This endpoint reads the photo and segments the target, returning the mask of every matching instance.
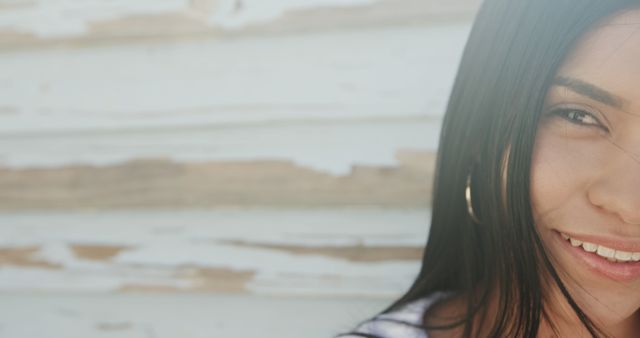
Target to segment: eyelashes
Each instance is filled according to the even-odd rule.
[[[594,114],[586,110],[580,108],[574,107],[561,107],[553,109],[548,113],[552,116],[561,118],[570,123],[580,127],[589,128],[595,128],[603,131],[608,132],[609,130],[603,122]]]

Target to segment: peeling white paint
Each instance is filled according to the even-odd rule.
[[[138,0],[134,1],[124,0],[34,0],[32,1],[13,1],[14,6],[0,10],[0,29],[8,29],[34,35],[41,38],[75,37],[88,34],[93,23],[119,19],[138,15],[177,14],[188,15],[193,20],[200,21],[202,16],[208,16],[204,23],[212,27],[220,27],[224,29],[239,29],[249,25],[271,22],[280,18],[289,11],[329,7],[349,7],[370,5],[381,0],[220,0],[214,3],[213,11],[209,13],[201,13],[191,6],[190,1],[186,0]]]
[[[127,273],[116,268],[106,266],[101,269],[76,269],[66,268],[62,270],[54,270],[34,268],[13,267],[9,266],[0,268],[0,289],[4,292],[45,292],[84,293],[88,292],[103,293],[116,291],[124,285],[132,284],[153,285],[161,285],[178,289],[187,289],[191,286],[189,282],[176,279],[172,270],[164,270],[149,275],[145,269],[138,269]]]
[[[405,121],[387,121],[383,120],[352,123],[345,121],[335,123],[311,122],[288,125],[269,124],[230,128],[218,128],[214,126],[195,128],[170,128],[158,131],[148,130],[130,133],[124,132],[86,132],[48,135],[28,134],[17,137],[0,137],[0,166],[14,168],[41,167],[57,167],[74,164],[110,165],[140,158],[164,158],[187,162],[224,161],[289,160],[294,164],[339,176],[350,174],[353,164],[376,166],[397,166],[396,152],[400,149],[436,150],[441,122],[424,119],[409,119]]]
[[[469,27],[467,23],[437,26],[389,27],[357,31],[320,33],[301,36],[248,38],[235,41],[219,40],[191,41],[174,44],[146,44],[76,50],[28,51],[0,54],[0,104],[13,112],[0,115],[0,166],[57,166],[80,163],[106,165],[138,158],[163,157],[184,161],[283,159],[338,175],[348,173],[352,165],[396,165],[395,152],[401,148],[435,150],[440,122]]]
[[[279,294],[388,296],[397,294],[409,285],[420,266],[418,261],[396,261],[358,262],[316,254],[294,254],[282,250],[234,245],[230,242],[245,241],[251,243],[292,245],[305,247],[332,246],[336,248],[363,245],[370,247],[421,247],[426,241],[429,211],[425,210],[378,210],[374,209],[314,210],[231,209],[206,211],[135,211],[80,213],[0,213],[0,247],[37,246],[42,248],[33,258],[61,265],[61,269],[49,269],[6,266],[0,269],[0,291],[77,291],[110,292],[129,284],[160,285],[181,289],[193,287],[190,282],[177,278],[174,273],[181,267],[188,266],[244,272],[255,272],[255,276],[246,287],[260,294]],[[69,247],[74,244],[123,246],[130,247],[112,258],[100,261],[83,259],[75,256]]]
[[[23,6],[16,7],[0,11],[0,28],[9,29],[31,34],[43,38],[79,36],[87,33],[91,22],[106,21],[134,15],[149,15],[185,11],[188,7],[189,0],[138,0],[134,1],[126,0],[37,0],[29,2]]]
[[[276,20],[289,11],[328,7],[349,7],[370,5],[381,0],[220,0],[217,11],[210,17],[210,22],[225,28],[232,29],[238,29],[250,25],[268,22]]]
[[[385,307],[392,300],[388,299],[363,300],[359,299],[305,298],[281,298],[238,295],[233,296],[204,294],[190,295],[174,294],[23,294],[0,294],[0,336],[8,338],[151,338],[238,338],[257,337],[280,338],[326,338],[351,329],[357,323]],[[103,327],[112,327],[104,331]]]
[[[379,209],[371,208],[323,209],[284,209],[238,208],[211,210],[149,210],[78,212],[64,212],[0,213],[0,246],[26,246],[44,243],[82,243],[130,246],[134,247],[147,242],[156,243],[163,240],[204,244],[226,243],[236,241],[244,241],[278,245],[329,246],[333,245],[340,246],[366,245],[375,246],[421,246],[426,239],[431,212],[425,209]],[[59,231],[47,231],[48,227]]]

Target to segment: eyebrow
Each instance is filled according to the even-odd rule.
[[[564,76],[560,76],[554,79],[553,84],[567,88],[578,94],[585,96],[594,100],[615,108],[620,109],[624,106],[625,101],[621,98],[603,89],[579,79]]]

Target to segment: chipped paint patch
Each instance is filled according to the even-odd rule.
[[[133,2],[126,0],[120,0],[102,1],[98,0],[76,1],[61,1],[37,0],[19,8],[12,8],[0,12],[0,28],[8,28],[33,34],[42,38],[77,36],[87,33],[87,24],[93,21],[106,20],[129,15],[163,13],[182,10],[188,7],[183,0],[147,0]]]
[[[418,260],[422,257],[423,247],[389,246],[365,246],[361,245],[355,246],[319,246],[317,247],[311,246],[275,244],[270,244],[241,241],[229,241],[228,244],[249,248],[258,248],[276,250],[287,252],[296,255],[316,255],[337,258],[357,262],[377,262],[407,260],[412,261]]]
[[[397,293],[406,288],[419,267],[418,250],[423,245],[428,229],[428,210],[400,209],[276,209],[239,208],[210,210],[128,210],[117,211],[0,213],[0,246],[26,248],[17,256],[58,265],[59,269],[45,269],[35,266],[3,265],[0,271],[0,292],[52,291],[59,292],[194,292],[249,293],[276,295],[386,296]],[[85,246],[95,260],[77,254],[79,245]],[[90,251],[96,243],[107,248],[96,253]]]
[[[429,205],[430,190],[436,153],[428,151],[414,151],[400,155],[400,165],[385,167],[354,165],[347,176],[335,176],[309,168],[298,166],[290,161],[264,160],[237,162],[182,163],[166,160],[139,160],[104,167],[90,166],[72,166],[48,169],[0,169],[0,209],[9,210],[40,209],[100,209],[139,208],[244,206],[307,207],[361,205],[391,207],[417,207]]]
[[[380,0],[274,0],[270,1],[260,0],[220,0],[217,12],[211,16],[210,22],[216,25],[229,29],[236,29],[251,25],[274,21],[283,16],[286,12],[325,7],[339,7],[344,8],[371,5]]]
[[[49,262],[35,257],[41,249],[37,246],[26,246],[24,247],[0,247],[0,266],[10,266],[34,268],[55,269],[62,269],[61,265]]]
[[[243,293],[247,291],[246,285],[255,278],[256,271],[238,271],[226,268],[196,267],[192,267],[179,271],[176,275],[180,278],[185,278],[191,281],[191,286],[188,291],[205,292]]]
[[[207,35],[211,37],[220,34],[200,20],[197,20],[192,13],[185,11],[171,13],[164,13],[152,15],[134,15],[108,20],[93,22],[89,24],[89,33],[92,39],[98,40],[113,39],[140,39],[157,37],[168,40],[173,38],[184,39],[190,36],[196,37],[198,36]]]
[[[133,328],[134,324],[130,322],[100,322],[95,324],[96,329],[100,331],[112,332],[117,331],[125,331],[129,330]]]
[[[272,1],[250,0],[184,0],[140,1],[124,4],[120,1],[87,0],[80,2],[66,2],[41,0],[11,4],[0,4],[0,44],[2,48],[67,48],[119,44],[146,41],[161,41],[172,42],[205,38],[260,36],[306,32],[318,32],[337,29],[346,30],[367,27],[414,24],[429,24],[459,21],[470,22],[479,5],[479,0],[444,1],[440,0],[405,0],[400,3],[392,0],[278,0]]]
[[[134,283],[125,284],[117,290],[121,292],[136,293],[145,292],[143,293],[168,292],[205,292],[228,293],[243,293],[247,292],[246,285],[253,280],[256,272],[250,271],[237,271],[226,268],[219,268],[200,266],[195,266],[189,267],[185,266],[181,266],[171,270],[173,277],[184,282],[183,287],[179,287],[161,284],[146,284]]]
[[[112,259],[123,251],[131,249],[131,248],[124,246],[98,245],[84,244],[73,244],[69,246],[77,258],[82,259],[100,261],[107,261]]]
[[[190,27],[197,25],[200,30],[231,29],[235,30],[276,21],[293,12],[302,12],[323,9],[346,9],[362,7],[366,8],[384,1],[380,0],[222,0],[215,1],[207,0],[189,1],[181,0],[143,1],[139,0],[134,3],[124,0],[101,1],[97,0],[87,0],[80,2],[67,2],[39,0],[0,5],[0,29],[24,32],[44,39],[77,37],[92,33],[91,26],[102,25],[113,28],[112,35],[128,36],[143,35],[147,33],[158,35],[169,32],[173,35],[184,30],[185,26]],[[149,25],[148,22],[161,22],[166,19],[164,28],[155,24]],[[127,33],[122,29],[127,25],[133,29]],[[175,18],[179,19],[179,24],[175,25]],[[125,25],[117,25],[123,21]],[[194,33],[191,29],[186,33]]]
[[[165,293],[169,293],[180,292],[184,291],[183,289],[178,287],[160,284],[137,284],[131,283],[133,284],[124,284],[117,289],[118,292],[147,293],[159,293],[157,292]]]

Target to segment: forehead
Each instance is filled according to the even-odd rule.
[[[604,89],[624,99],[630,105],[629,109],[640,112],[640,9],[632,9],[615,15],[598,24],[582,38],[561,67],[558,75],[580,79]]]

